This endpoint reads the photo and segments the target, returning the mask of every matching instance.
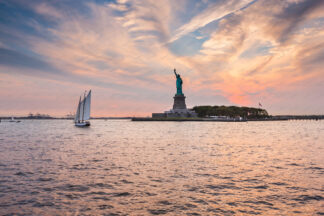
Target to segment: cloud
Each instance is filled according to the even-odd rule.
[[[320,1],[304,0],[306,1],[294,2],[290,3],[292,4],[288,4],[284,7],[282,9],[280,13],[275,15],[272,20],[271,22],[272,26],[276,26],[276,32],[278,35],[278,41],[283,42],[290,38],[292,32],[297,28],[304,22],[309,18],[313,11],[318,10],[321,6],[323,10],[324,8],[324,1]]]
[[[4,48],[0,48],[0,65],[3,65],[12,67],[16,67],[24,69],[33,69],[47,73],[49,72],[52,73],[59,73],[59,71],[53,66],[47,62],[33,57],[31,57],[16,51]]]
[[[115,4],[113,3],[109,4],[109,7],[113,9],[124,13],[122,17],[118,17],[121,22],[123,22],[123,26],[127,28],[130,33],[137,34],[137,40],[146,36],[156,37],[159,41],[165,41],[169,36],[168,24],[170,20],[169,19],[171,16],[171,10],[169,1],[162,1],[147,0],[143,1],[119,2]],[[125,10],[127,7],[127,11]]]
[[[54,19],[59,19],[63,18],[63,14],[58,10],[54,7],[48,4],[43,2],[44,3],[36,4],[35,7],[35,11],[39,14],[43,15],[47,17],[50,17]]]
[[[248,4],[254,2],[250,0],[239,0],[241,1],[233,0],[228,0],[230,1],[222,2],[224,4],[215,3],[197,15],[197,16],[193,17],[189,23],[185,24],[178,29],[177,30],[174,35],[168,42],[170,43],[178,39],[187,34],[205,26],[210,23],[216,20],[218,20],[248,5]]]

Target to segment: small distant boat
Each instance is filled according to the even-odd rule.
[[[18,123],[22,121],[18,120],[15,120],[14,117],[11,117],[11,121],[10,119],[9,122],[13,122]]]
[[[75,126],[81,127],[85,127],[90,126],[90,122],[88,121],[86,121],[90,119],[90,113],[91,95],[91,90],[90,90],[86,97],[86,92],[84,93],[84,97],[82,101],[81,99],[81,95],[79,101],[78,106],[75,117]]]

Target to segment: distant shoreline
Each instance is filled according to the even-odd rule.
[[[208,121],[229,122],[236,122],[257,121],[274,121],[295,120],[322,120],[324,119],[324,115],[278,115],[274,116],[269,117],[271,118],[259,119],[236,120],[228,120],[224,119],[224,120],[208,118],[162,118],[140,117],[94,117],[90,119],[92,120],[126,120],[128,119],[134,121]],[[13,116],[15,120],[72,120],[75,118],[59,117],[41,117],[37,118],[33,117],[18,117]],[[0,117],[1,122],[2,120],[11,120],[11,117]]]
[[[43,117],[39,118],[23,117],[17,117],[13,116],[15,120],[74,120],[74,118],[60,117]],[[93,120],[97,120],[114,119],[131,119],[134,117],[94,117],[89,119]],[[1,120],[11,120],[11,117],[0,117]]]
[[[261,119],[246,119],[242,120],[234,119],[223,119],[203,118],[152,118],[148,117],[146,118],[138,117],[132,118],[132,121],[195,121],[214,122],[240,122],[259,121],[279,121],[298,120],[323,120],[324,116],[283,116],[278,116],[274,117]]]

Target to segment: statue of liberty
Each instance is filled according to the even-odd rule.
[[[174,73],[176,77],[176,83],[177,91],[176,95],[183,95],[182,88],[183,81],[182,80],[180,76],[181,75],[176,73],[176,69],[174,69]]]

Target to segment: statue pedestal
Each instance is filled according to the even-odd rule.
[[[186,97],[182,94],[177,94],[174,96],[174,100],[173,109],[169,110],[171,111],[166,111],[165,114],[166,117],[197,117],[197,113],[194,112],[194,111],[187,109],[186,105],[185,100]]]
[[[182,94],[176,94],[174,97],[174,99],[173,110],[178,109],[187,109],[186,105],[185,100],[186,97]]]

